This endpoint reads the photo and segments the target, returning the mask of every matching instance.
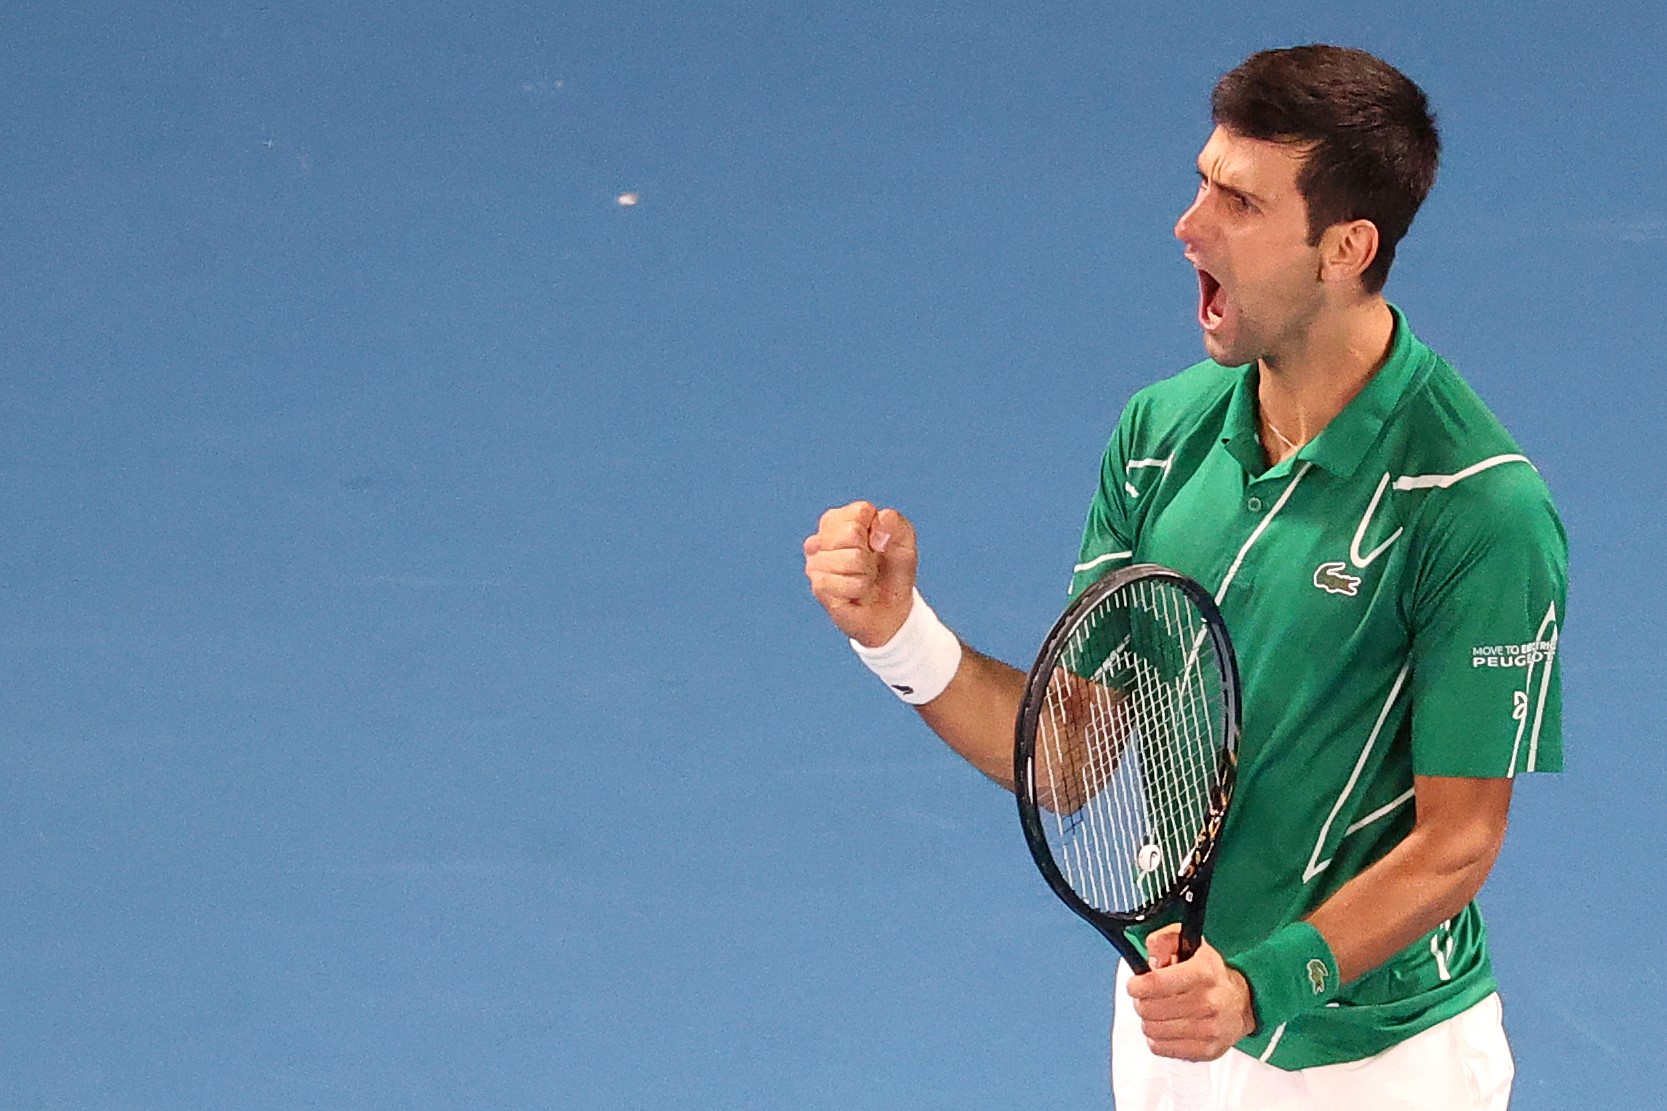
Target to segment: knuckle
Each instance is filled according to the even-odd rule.
[[[830,508],[823,513],[819,521],[819,530],[825,531],[831,527],[845,523],[855,523],[872,517],[875,512],[873,505],[868,501],[858,500],[842,506]]]

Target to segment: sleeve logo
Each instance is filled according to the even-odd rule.
[[[1333,561],[1321,564],[1315,571],[1313,578],[1314,586],[1326,592],[1353,597],[1357,595],[1361,580],[1359,576],[1346,574],[1347,565],[1341,561]]]
[[[1556,648],[1555,638],[1521,644],[1477,645],[1471,651],[1473,668],[1522,668],[1548,662],[1553,658]]]

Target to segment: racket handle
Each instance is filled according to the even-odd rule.
[[[1188,960],[1195,954],[1202,940],[1204,920],[1204,909],[1210,878],[1210,870],[1206,869],[1205,873],[1196,881],[1194,889],[1188,890],[1185,895],[1185,907],[1181,918],[1176,957],[1178,961]]]
[[[1166,1058],[1165,1063],[1173,1111],[1214,1111],[1215,1104],[1209,1066],[1207,1062],[1186,1061]]]

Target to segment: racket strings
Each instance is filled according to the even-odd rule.
[[[1069,631],[1039,711],[1033,773],[1052,853],[1068,883],[1091,907],[1112,913],[1133,914],[1158,902],[1191,864],[1193,851],[1210,816],[1223,769],[1226,712],[1220,664],[1205,621],[1182,590],[1164,581],[1138,581],[1106,598]]]
[[[1160,746],[1166,760],[1163,788],[1180,809],[1157,807],[1169,819],[1164,833],[1166,843],[1183,854],[1191,849],[1208,812],[1210,779],[1214,770],[1215,734],[1210,715],[1201,711],[1209,693],[1200,686],[1203,677],[1196,663],[1206,630],[1194,609],[1175,590],[1167,590],[1152,602],[1162,605],[1168,644],[1187,646],[1187,658],[1174,685],[1164,683],[1154,674],[1148,674],[1144,689],[1160,692],[1152,720],[1171,724],[1180,731],[1186,743]],[[1177,858],[1176,871],[1185,867],[1186,859]],[[1153,584],[1144,582],[1140,587],[1149,591]]]

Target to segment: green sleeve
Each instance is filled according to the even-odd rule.
[[[1567,539],[1542,480],[1529,466],[1498,469],[1428,496],[1440,499],[1422,536],[1410,606],[1413,770],[1417,775],[1503,777],[1527,771],[1562,770],[1560,667],[1560,632],[1566,604]]]
[[[1074,599],[1090,584],[1108,572],[1128,565],[1132,559],[1133,531],[1129,522],[1126,469],[1135,419],[1133,403],[1125,411],[1102,456],[1099,480],[1087,515],[1077,562],[1074,567],[1069,596]]]

